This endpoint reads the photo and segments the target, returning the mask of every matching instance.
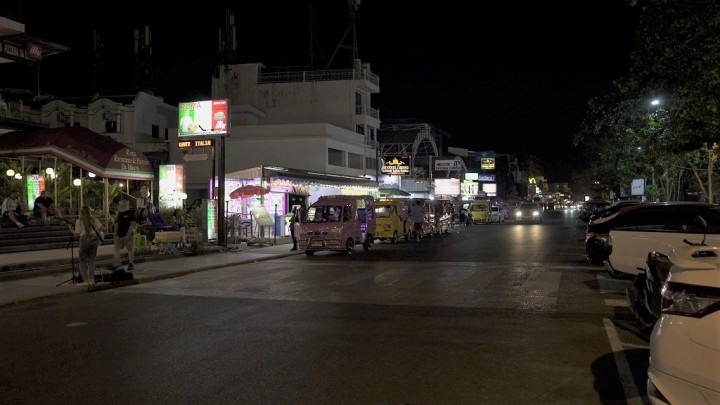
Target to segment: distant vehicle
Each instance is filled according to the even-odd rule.
[[[498,206],[491,206],[490,218],[490,222],[497,223],[504,222],[505,220],[505,215],[504,215],[502,207]]]
[[[652,404],[720,404],[720,246],[682,246],[672,251],[669,256],[672,266],[662,290],[661,317],[655,324],[650,336],[649,363],[647,374],[647,394]]]
[[[538,203],[526,202],[522,202],[515,211],[515,220],[521,222],[527,222],[542,223],[543,220],[542,215],[542,209]]]
[[[645,265],[647,254],[652,251],[663,252],[669,252],[684,245],[683,239],[694,240],[702,239],[702,235],[706,233],[707,245],[720,246],[720,205],[700,202],[667,202],[665,203],[648,203],[622,209],[634,212],[633,216],[628,218],[627,223],[614,227],[609,231],[608,244],[608,258],[603,263],[606,270],[614,278],[631,278],[636,276]],[[695,220],[699,215],[707,222],[707,231]]]

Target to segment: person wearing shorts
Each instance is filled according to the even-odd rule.
[[[135,213],[131,210],[129,200],[124,199],[119,201],[117,214],[113,229],[113,240],[114,248],[113,263],[114,267],[120,266],[122,262],[120,259],[123,249],[126,249],[128,257],[128,271],[134,270],[134,239],[135,229],[137,225]]]

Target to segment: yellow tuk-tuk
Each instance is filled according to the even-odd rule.
[[[382,241],[387,240],[395,244],[400,237],[404,237],[407,242],[409,235],[413,228],[412,220],[410,217],[410,206],[411,200],[404,198],[379,198],[375,200],[376,238]]]
[[[469,208],[469,214],[471,218],[473,224],[483,223],[486,224],[490,224],[490,215],[492,203],[490,199],[479,199],[471,201]]]

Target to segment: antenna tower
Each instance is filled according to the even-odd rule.
[[[97,30],[93,30],[93,78],[91,86],[91,92],[94,94],[103,94],[112,91],[114,84],[109,76],[109,74],[104,62],[104,43],[101,35]]]
[[[154,94],[156,89],[153,71],[151,61],[152,54],[151,35],[150,27],[146,26],[141,29],[134,29],[135,72],[135,77],[134,88],[138,91],[146,91]]]
[[[238,58],[237,51],[236,28],[234,14],[230,9],[226,9],[225,28],[219,30],[219,51],[221,60],[221,64],[227,65],[229,64],[236,63]]]

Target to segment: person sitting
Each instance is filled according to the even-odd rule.
[[[181,232],[182,244],[185,245],[187,244],[186,233],[186,224],[185,217],[184,213],[182,209],[175,209],[172,215],[172,225],[176,228]]]
[[[2,204],[2,216],[9,219],[12,222],[18,227],[21,228],[27,225],[27,216],[23,214],[23,202],[20,197],[18,191],[12,191],[9,197],[4,200]]]
[[[51,216],[60,217],[59,212],[56,207],[53,199],[46,195],[46,190],[42,190],[39,196],[34,200],[33,215],[34,216],[41,219],[41,221],[44,225],[48,225],[48,217]]]
[[[138,211],[136,218],[137,227],[136,232],[141,235],[145,235],[148,242],[154,241],[155,237],[155,227],[151,222],[149,218],[149,210],[145,207],[141,207]]]

